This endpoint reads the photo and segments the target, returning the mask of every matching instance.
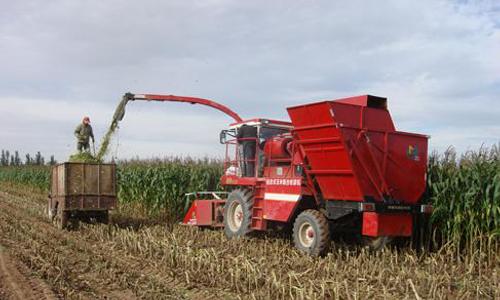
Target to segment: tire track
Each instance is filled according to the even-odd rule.
[[[44,277],[48,277],[50,282],[63,297],[97,299],[133,299],[137,298],[174,299],[221,299],[221,290],[214,290],[209,287],[199,287],[193,288],[174,278],[167,272],[158,269],[154,261],[146,260],[142,257],[132,257],[121,251],[116,251],[113,241],[101,242],[88,236],[84,225],[81,231],[62,231],[54,227],[45,215],[44,205],[41,197],[25,195],[14,195],[6,192],[0,191],[0,229],[0,242],[11,248],[16,255],[32,269],[41,273]],[[58,258],[51,254],[47,249],[57,252]],[[71,269],[65,268],[65,264],[73,267]]]
[[[24,272],[26,267],[13,261],[2,246],[0,246],[0,279],[5,284],[1,285],[9,292],[9,298],[24,300],[54,300],[58,299],[56,295],[52,291],[47,284],[39,279],[31,277]]]

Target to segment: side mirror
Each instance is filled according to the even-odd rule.
[[[220,138],[220,143],[222,144],[226,144],[227,140],[227,130],[222,130],[220,133],[219,140]]]

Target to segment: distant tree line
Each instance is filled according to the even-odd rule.
[[[1,150],[0,166],[10,166],[33,165],[55,165],[57,162],[54,157],[54,155],[49,156],[51,157],[47,161],[44,157],[39,150],[35,155],[30,155],[29,153],[25,154],[24,158],[20,157],[19,151],[15,151],[12,153],[8,150]]]

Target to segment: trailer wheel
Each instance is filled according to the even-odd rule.
[[[361,239],[363,245],[369,248],[370,250],[375,251],[379,251],[386,247],[392,240],[392,238],[387,236],[372,237],[364,236]]]
[[[47,209],[48,215],[48,217],[51,222],[53,222],[57,214],[57,208],[55,208],[53,209],[50,204],[50,202]]]
[[[325,216],[320,211],[309,209],[311,210],[306,210],[299,214],[294,223],[293,234],[295,247],[301,251],[313,256],[322,256],[328,252],[330,241],[330,235],[329,224]]]
[[[237,238],[245,236],[250,232],[253,202],[253,195],[252,191],[245,189],[234,189],[229,195],[224,208],[224,229],[225,235],[229,238]]]
[[[100,212],[100,214],[98,218],[98,222],[104,224],[109,224],[109,211],[107,210]]]
[[[60,213],[60,217],[59,224],[58,224],[60,229],[67,229],[70,217],[70,211],[61,211]]]

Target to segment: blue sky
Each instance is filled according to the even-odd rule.
[[[228,1],[222,0],[188,1],[0,1],[0,114],[0,148],[56,155],[61,161],[75,150],[73,131],[83,115],[90,115],[99,141],[122,94],[126,92],[175,94],[211,98],[227,105],[244,117],[263,117],[287,119],[286,107],[307,102],[365,94],[371,94],[388,97],[390,110],[399,130],[431,134],[431,149],[443,150],[452,144],[460,151],[498,143],[500,138],[500,1]],[[202,107],[179,104],[131,103],[112,148],[112,154],[121,158],[175,155],[222,156],[223,148],[218,142],[218,134],[231,120],[219,112]]]

